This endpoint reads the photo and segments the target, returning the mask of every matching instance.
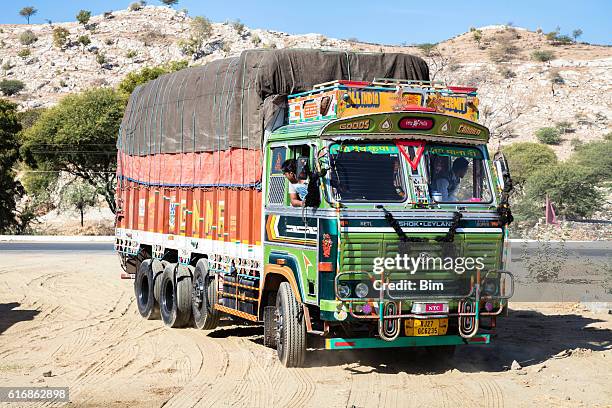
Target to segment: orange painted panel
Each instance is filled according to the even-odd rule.
[[[250,189],[230,189],[226,188],[208,189],[188,189],[148,187],[134,185],[130,182],[120,187],[119,195],[124,199],[125,216],[118,226],[123,228],[177,235],[182,235],[228,242],[239,242],[253,245],[261,243],[260,231],[261,223],[261,191]]]

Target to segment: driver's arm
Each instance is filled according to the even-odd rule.
[[[301,201],[297,193],[293,192],[291,193],[290,194],[290,200],[291,206],[296,207],[302,207],[303,203],[302,199]]]

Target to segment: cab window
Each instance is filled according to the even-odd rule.
[[[425,156],[427,169],[429,174],[429,187],[430,195],[433,201],[443,203],[489,203],[493,200],[491,190],[485,169],[484,159],[481,151],[475,148],[459,146],[429,145],[426,150]]]

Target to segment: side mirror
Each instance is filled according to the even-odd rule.
[[[511,191],[513,187],[510,172],[507,161],[503,153],[499,152],[495,154],[493,164],[494,164],[499,183],[501,187],[502,191],[509,192]]]
[[[306,157],[301,156],[296,159],[297,164],[296,177],[300,180],[306,180],[310,176],[309,159]]]

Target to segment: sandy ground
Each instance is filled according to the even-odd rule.
[[[274,350],[262,347],[262,327],[237,325],[229,320],[215,331],[207,332],[190,329],[168,329],[159,322],[140,319],[133,299],[132,282],[119,280],[120,269],[115,255],[83,252],[79,253],[35,254],[18,255],[7,253],[0,259],[0,384],[4,386],[70,386],[71,406],[88,407],[226,407],[459,407],[463,406],[502,407],[612,407],[612,315],[591,313],[568,305],[513,304],[509,316],[501,322],[498,336],[490,347],[469,346],[459,350],[449,363],[438,363],[420,352],[398,350],[391,352],[364,350],[356,352],[311,351],[307,368],[286,370],[278,362]],[[514,359],[524,367],[519,370],[509,370]],[[43,403],[29,403],[23,406],[50,406]]]

